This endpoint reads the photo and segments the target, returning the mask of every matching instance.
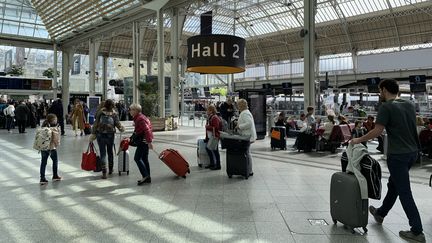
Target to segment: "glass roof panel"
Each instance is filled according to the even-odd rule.
[[[7,34],[30,37],[36,37],[41,38],[50,39],[45,27],[41,20],[36,11],[33,7],[29,0],[0,0],[0,34]]]

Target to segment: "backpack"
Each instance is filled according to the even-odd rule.
[[[367,181],[368,193],[369,198],[379,200],[381,197],[381,187],[382,189],[381,180],[381,168],[379,163],[373,158],[369,155],[364,155],[360,163],[362,176],[363,175],[365,177]]]
[[[105,112],[101,112],[99,119],[98,127],[98,131],[101,133],[115,133],[115,123],[114,116],[112,115],[106,114]]]
[[[381,183],[381,168],[379,163],[373,158],[369,155],[365,155],[360,162],[361,171],[360,171],[367,181],[368,195],[369,198],[379,200],[381,197],[381,190],[382,186]],[[348,157],[346,152],[342,152],[341,163],[342,171],[345,172],[348,164]]]
[[[229,128],[228,123],[225,119],[220,118],[220,131],[227,132]]]
[[[50,150],[51,146],[52,135],[52,131],[50,127],[43,127],[38,129],[37,128],[33,147],[34,149],[40,151],[45,151]]]

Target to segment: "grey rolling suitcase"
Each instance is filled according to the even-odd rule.
[[[129,151],[127,150],[125,151],[121,151],[119,155],[118,156],[118,166],[119,176],[121,176],[121,173],[127,173],[128,176],[129,174]]]
[[[354,228],[362,227],[365,233],[367,232],[368,214],[368,199],[362,199],[361,196],[360,187],[357,179],[355,175],[342,172],[337,172],[332,175],[330,189],[330,211],[333,222],[335,225],[338,221],[346,226],[350,227],[354,234]]]
[[[197,142],[197,162],[199,167],[204,167],[210,165],[210,159],[206,150],[206,145],[207,145],[204,141],[204,139],[198,139]]]

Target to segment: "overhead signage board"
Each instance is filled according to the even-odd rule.
[[[411,75],[413,76],[409,76],[410,86],[410,91],[413,93],[417,93],[426,92],[426,76],[424,75]]]
[[[245,39],[236,36],[228,35],[198,35],[189,38],[187,41],[188,50],[187,71],[205,74],[228,74],[244,72],[245,70]]]
[[[376,77],[372,78],[367,78],[366,80],[368,91],[368,93],[379,93],[379,86],[378,86],[381,80],[379,77]]]

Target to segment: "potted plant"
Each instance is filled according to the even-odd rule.
[[[43,76],[46,76],[48,78],[53,78],[54,76],[54,70],[53,68],[49,68],[47,69],[43,72]],[[60,73],[58,70],[57,72],[57,77],[61,76],[60,75]]]
[[[20,66],[14,65],[13,64],[7,73],[9,75],[14,76],[18,76],[23,75],[24,71],[22,67]]]
[[[165,131],[165,118],[156,117],[157,113],[158,102],[159,96],[157,93],[157,84],[149,82],[140,82],[138,88],[141,94],[140,97],[140,101],[142,108],[143,114],[147,116],[150,120],[152,124],[153,131]]]

